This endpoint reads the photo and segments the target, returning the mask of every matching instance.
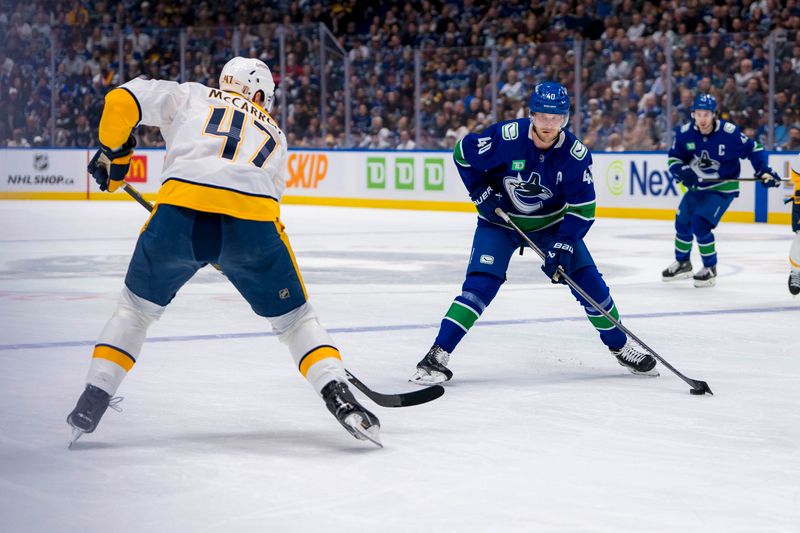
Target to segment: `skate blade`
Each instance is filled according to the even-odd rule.
[[[365,440],[371,442],[382,449],[383,447],[380,437],[380,425],[374,424],[367,428],[364,428],[362,424],[363,420],[360,415],[353,413],[345,419],[345,424],[349,432],[356,438],[360,440]]]
[[[410,383],[423,387],[428,387],[434,385],[442,384],[448,380],[443,373],[435,371],[431,373],[420,369],[409,379]]]
[[[665,282],[669,282],[679,280],[687,279],[692,277],[693,276],[693,272],[688,272],[683,274],[679,274],[675,276],[669,277],[663,277],[662,275],[662,281]]]
[[[715,286],[715,278],[713,278],[709,280],[695,280],[694,283],[694,287],[696,288],[700,288],[711,287]]]
[[[68,449],[71,449],[72,447],[80,438],[85,432],[84,431],[77,428],[73,428],[72,435],[72,437],[68,445]]]
[[[654,368],[649,371],[645,372],[641,372],[634,369],[628,368],[630,367],[625,367],[630,373],[636,376],[647,377],[657,377],[661,375],[657,369],[658,368]]]

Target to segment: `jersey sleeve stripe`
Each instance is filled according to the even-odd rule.
[[[463,138],[456,142],[454,150],[454,159],[459,166],[465,167],[469,167],[471,166],[466,160],[463,154],[463,150],[462,145]]]

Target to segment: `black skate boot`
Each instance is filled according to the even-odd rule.
[[[409,381],[412,383],[423,386],[428,386],[442,383],[451,379],[453,374],[446,366],[449,361],[450,354],[439,346],[435,344],[417,365],[417,371]]]
[[[693,277],[694,282],[694,286],[698,288],[714,286],[717,275],[716,266],[709,267],[704,267],[697,272]]]
[[[627,342],[624,347],[618,350],[610,350],[615,356],[620,364],[626,368],[632,373],[636,375],[642,375],[655,377],[660,375],[656,367],[656,359],[651,355],[637,349],[631,342]]]
[[[367,440],[383,448],[380,438],[380,422],[375,415],[359,404],[345,383],[334,380],[330,382],[321,390],[321,394],[329,410],[349,433],[359,440]]]
[[[671,281],[681,279],[686,279],[692,276],[692,266],[690,261],[675,261],[662,271],[662,281]]]
[[[794,270],[789,274],[788,285],[789,291],[792,295],[796,295],[800,294],[800,271]]]
[[[84,433],[92,433],[96,428],[99,422],[109,405],[113,409],[118,411],[121,409],[117,405],[122,398],[113,398],[103,390],[93,385],[87,385],[79,399],[76,406],[68,416],[67,421],[73,428],[73,435],[69,446],[71,447]]]

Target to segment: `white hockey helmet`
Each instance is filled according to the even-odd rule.
[[[262,61],[254,58],[234,57],[226,63],[220,74],[219,83],[220,89],[237,93],[252,101],[257,91],[262,91],[264,96],[263,106],[267,113],[271,111],[274,99],[275,84],[269,67]]]

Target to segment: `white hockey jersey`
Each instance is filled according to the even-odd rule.
[[[279,202],[284,191],[287,150],[285,135],[264,109],[237,94],[207,87],[196,83],[178,83],[170,81],[134,79],[119,87],[132,95],[138,104],[141,124],[159,127],[166,144],[166,155],[157,202],[186,207],[202,211],[220,213],[249,220],[272,221],[279,217]]]

